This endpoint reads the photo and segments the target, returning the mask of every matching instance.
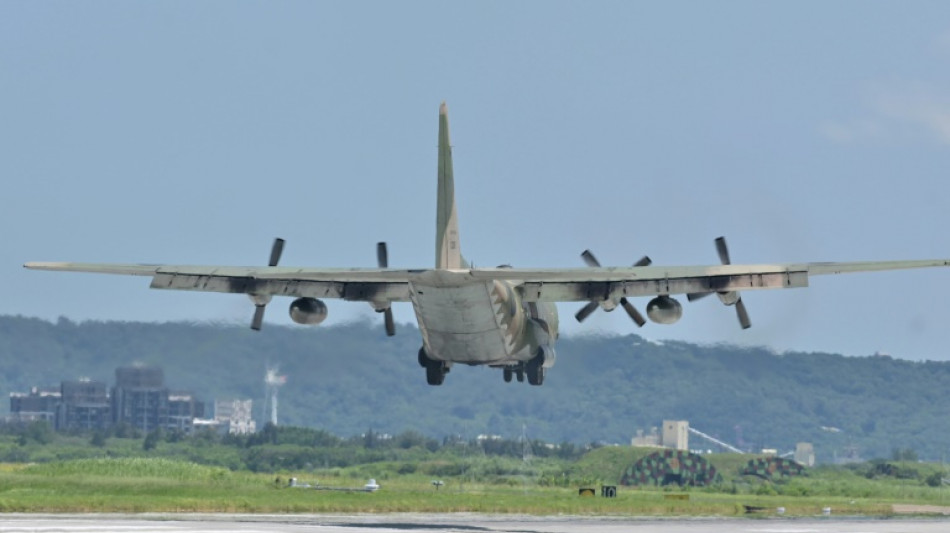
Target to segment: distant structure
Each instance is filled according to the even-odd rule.
[[[662,426],[662,433],[659,433],[657,427],[652,427],[650,435],[644,435],[643,429],[637,430],[637,436],[631,439],[631,445],[635,447],[650,447],[669,448],[679,450],[688,450],[689,436],[689,425],[688,421],[664,420]]]
[[[796,446],[794,457],[795,462],[808,467],[814,466],[815,462],[815,451],[812,443],[806,442],[798,442]]]
[[[135,365],[115,369],[116,383],[112,390],[113,423],[126,423],[146,433],[168,425],[168,407],[169,390],[164,387],[164,374],[162,369],[155,366]]]
[[[61,385],[61,400],[57,407],[57,412],[54,427],[55,431],[104,429],[112,426],[112,412],[106,384],[102,382],[85,378],[72,381],[63,381]]]
[[[268,407],[270,411],[269,420],[272,425],[277,425],[278,421],[278,394],[279,388],[283,386],[286,382],[286,376],[277,374],[278,368],[270,368],[266,370],[265,379],[265,400],[263,408],[266,419],[267,417]]]
[[[205,403],[197,400],[194,395],[188,392],[171,392],[168,397],[168,414],[166,426],[167,428],[181,431],[187,434],[192,432],[194,428],[194,421],[205,417]]]
[[[30,422],[40,420],[47,421],[53,424],[55,419],[57,406],[61,399],[61,391],[57,388],[42,388],[33,387],[29,393],[10,392],[10,402],[11,422]]]
[[[773,480],[786,479],[791,477],[800,476],[805,473],[805,467],[798,463],[781,457],[770,456],[751,459],[743,469],[739,471],[739,475],[753,475],[766,480]]]
[[[234,434],[247,434],[256,432],[256,425],[252,415],[253,411],[253,401],[249,399],[244,400],[237,399],[233,400],[216,400],[214,404],[214,421],[223,432]]]
[[[689,421],[663,420],[662,443],[663,447],[679,450],[688,450],[689,436]]]
[[[665,449],[643,457],[625,470],[622,475],[620,483],[626,486],[665,486],[669,485],[688,486],[704,486],[721,482],[722,477],[710,463],[700,455],[681,450]]]
[[[689,451],[689,433],[693,434],[720,447],[733,452],[742,453],[739,449],[694,428],[690,426],[688,421],[680,420],[663,420],[662,433],[659,432],[657,427],[652,427],[650,435],[645,435],[642,429],[637,430],[637,435],[631,439],[631,446],[638,447],[650,447],[665,448],[683,451]]]
[[[740,449],[735,447],[727,443],[700,431],[694,428],[690,427],[688,431],[704,439],[717,445],[726,450],[736,453],[745,453]]]
[[[644,431],[638,428],[636,436],[631,439],[631,446],[636,447],[649,447],[653,448],[662,447],[657,427],[651,427],[651,435],[644,435]]]
[[[35,387],[28,393],[10,392],[10,422],[48,421],[58,431],[78,430],[82,431],[103,430],[122,422],[146,433],[155,429],[176,430],[191,433],[195,419],[204,417],[204,404],[190,393],[184,392],[170,393],[164,384],[164,374],[160,367],[135,365],[116,369],[116,384],[110,391],[104,382],[84,378],[62,381],[59,389],[39,389]]]

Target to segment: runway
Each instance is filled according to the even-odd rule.
[[[78,532],[129,533],[196,533],[219,532],[261,533],[282,532],[359,533],[449,532],[522,533],[723,533],[942,533],[950,530],[950,519],[872,519],[827,518],[803,519],[678,519],[591,517],[543,517],[508,515],[485,515],[461,513],[455,514],[317,515],[158,514],[127,515],[111,514],[44,515],[14,514],[0,515],[0,533]]]

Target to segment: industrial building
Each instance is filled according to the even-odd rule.
[[[48,421],[56,431],[86,431],[107,429],[116,424],[127,424],[146,433],[156,429],[176,430],[191,434],[194,427],[194,420],[204,417],[204,404],[189,392],[172,392],[165,386],[163,369],[157,366],[135,365],[115,369],[116,383],[110,392],[105,383],[87,378],[62,382],[59,390],[34,388],[28,393],[10,393],[10,422]]]
[[[244,400],[216,400],[214,404],[214,419],[217,424],[222,427],[223,432],[226,427],[226,432],[232,434],[247,434],[256,432],[256,425],[252,415],[253,411],[253,401],[249,399]]]
[[[57,406],[61,400],[61,393],[59,389],[41,389],[34,386],[29,393],[10,392],[10,401],[11,421],[18,422],[30,422],[38,420],[48,421],[52,424],[55,419]]]
[[[116,383],[112,390],[113,423],[125,423],[146,433],[155,429],[168,427],[168,410],[169,390],[164,387],[164,373],[160,367],[137,365],[129,367],[122,367],[115,369]]]
[[[82,379],[74,381],[63,381],[61,385],[61,396],[60,401],[56,408],[56,415],[54,427],[57,431],[105,429],[112,425],[112,411],[105,383],[88,379]]]
[[[662,426],[662,432],[658,432],[656,427],[651,428],[651,435],[644,435],[642,430],[637,430],[637,436],[631,439],[631,445],[635,447],[654,447],[669,448],[679,450],[689,450],[689,421],[668,420],[664,420]]]

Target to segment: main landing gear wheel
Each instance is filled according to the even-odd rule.
[[[444,381],[445,374],[450,370],[444,361],[435,360],[429,357],[425,352],[424,348],[420,348],[418,354],[418,362],[426,371],[426,379],[428,384],[434,386],[441,385]]]
[[[535,386],[539,386],[543,384],[545,373],[545,369],[543,365],[543,355],[539,348],[538,354],[534,358],[527,362],[525,370],[529,384]]]
[[[513,375],[512,369],[506,366],[503,370],[503,378],[506,383],[507,383],[511,382]]]
[[[426,366],[426,377],[428,385],[436,386],[441,385],[444,381],[445,375],[448,370],[444,362],[440,361],[431,361]]]

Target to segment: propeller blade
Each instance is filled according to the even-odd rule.
[[[715,241],[716,246],[722,265],[730,265],[731,263],[729,254],[725,239],[724,237],[718,237]]]
[[[624,297],[620,298],[620,303],[630,317],[639,327],[643,327],[646,321],[643,317],[633,305]]]
[[[687,296],[688,301],[692,302],[706,297],[712,294],[714,294],[710,292],[704,292],[700,293],[688,293]]]
[[[257,331],[261,330],[264,315],[265,307],[264,305],[255,306],[255,312],[252,321],[251,325],[251,329]]]
[[[579,310],[575,315],[575,317],[578,322],[582,322],[592,313],[599,307],[599,302],[591,301]]]
[[[601,266],[599,262],[589,249],[584,251],[581,255],[582,258],[587,265],[588,266],[597,268]]]
[[[384,312],[385,328],[387,336],[395,336],[395,327],[393,315],[391,308],[386,308]]]
[[[378,242],[377,245],[377,260],[379,268],[388,268],[388,251],[386,242]]]
[[[652,264],[652,260],[647,256],[644,256],[633,265],[635,267],[641,267],[648,266]]]
[[[281,256],[285,241],[281,238],[276,238],[273,244],[269,261],[268,266],[273,267],[277,265]]]
[[[742,329],[747,329],[751,327],[751,322],[748,313],[744,304],[741,298],[736,302],[735,306],[738,318]]]

